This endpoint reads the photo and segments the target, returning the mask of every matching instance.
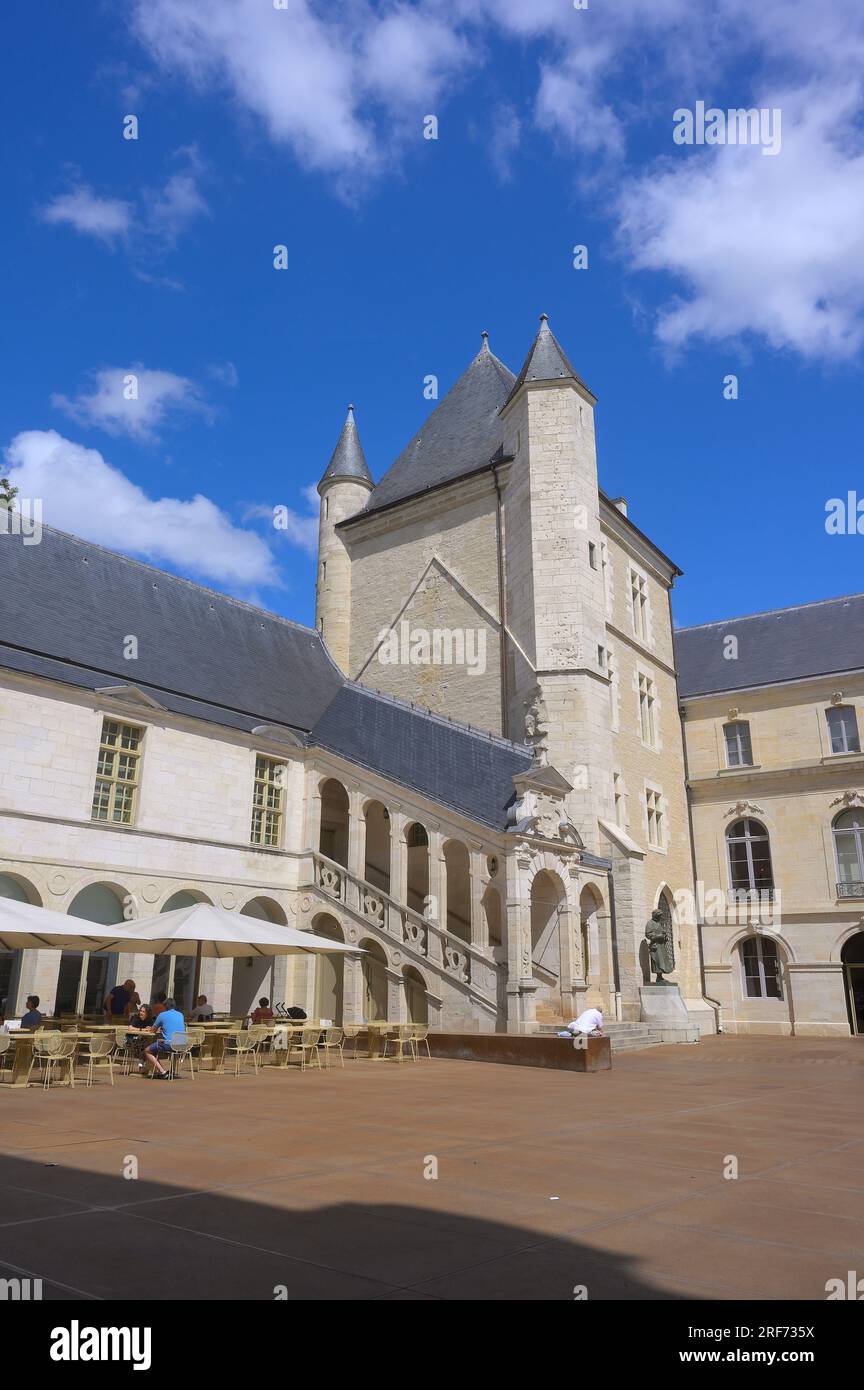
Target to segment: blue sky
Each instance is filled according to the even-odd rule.
[[[856,0],[822,0],[818,16],[806,0],[714,3],[549,0],[427,0],[423,5],[256,0],[135,0],[125,5],[12,3],[6,7],[4,285],[6,365],[0,416],[6,471],[24,494],[44,497],[44,520],[310,623],[313,616],[315,515],[310,499],[352,400],[370,468],[379,478],[431,408],[423,396],[424,376],[437,374],[443,395],[476,352],[484,328],[495,352],[517,372],[543,313],[599,401],[597,417],[600,485],[628,498],[631,518],[686,571],[673,596],[677,622],[693,623],[860,590],[860,536],[825,534],[826,501],[864,487],[860,458],[861,348],[864,335],[864,163],[862,144],[864,17]],[[783,145],[775,156],[753,146],[675,146],[673,112],[706,105],[781,109]],[[267,519],[277,504],[292,509],[291,533],[274,532]],[[139,402],[124,402],[121,383],[130,372],[139,377]],[[589,269],[572,269],[573,245],[588,245]],[[739,399],[723,399],[725,374],[739,376]],[[273,270],[275,244],[288,245],[288,270]],[[425,115],[437,115],[438,140],[423,139]],[[123,139],[123,119],[138,117],[138,140]]]

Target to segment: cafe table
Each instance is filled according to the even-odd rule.
[[[59,1031],[51,1029],[30,1030],[18,1030],[10,1034],[14,1051],[13,1063],[10,1083],[0,1083],[0,1090],[13,1089],[26,1089],[28,1084],[28,1076],[33,1055],[33,1043],[38,1034]],[[94,1034],[94,1029],[74,1030],[74,1037],[82,1043]],[[62,1036],[69,1037],[68,1031]],[[69,1084],[63,1081],[61,1085]]]

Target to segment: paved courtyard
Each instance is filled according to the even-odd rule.
[[[46,1299],[138,1298],[152,1291],[153,1259],[169,1254],[174,1273],[164,1295],[173,1299],[571,1299],[581,1285],[590,1299],[824,1299],[826,1281],[864,1265],[864,1040],[724,1039],[621,1055],[610,1072],[587,1075],[463,1062],[382,1063],[348,1060],[343,1071],[203,1077],[162,1085],[132,1077],[97,1089],[0,1091],[0,1275],[42,1277]],[[738,1179],[723,1177],[737,1160]]]

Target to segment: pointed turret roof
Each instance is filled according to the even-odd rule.
[[[544,312],[540,319],[540,327],[520,372],[507,398],[506,405],[510,401],[525,382],[570,379],[576,382],[594,399],[593,394],[582,379],[578,376],[548,325],[548,317]]]
[[[328,466],[318,485],[319,493],[324,483],[340,478],[363,482],[372,487],[373,481],[366,462],[355,420],[353,404],[349,404],[346,418],[335,449]]]
[[[488,334],[483,332],[480,350],[454,385],[433,411],[373,491],[363,515],[369,514],[486,466],[502,444],[502,433],[499,412],[515,380],[512,372],[489,349]]]

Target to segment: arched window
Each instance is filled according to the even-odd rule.
[[[831,745],[831,753],[836,754],[860,752],[860,741],[855,707],[850,705],[839,705],[826,710],[826,716]]]
[[[745,819],[734,822],[727,830],[727,838],[732,891],[772,891],[774,886],[768,831],[760,822],[752,819]]]
[[[834,820],[833,827],[838,879],[837,888],[838,897],[864,897],[864,809],[851,809],[839,814]]]
[[[744,981],[744,992],[746,997],[783,999],[780,969],[780,958],[776,943],[770,938],[758,936],[748,938],[741,942],[740,949]]]

